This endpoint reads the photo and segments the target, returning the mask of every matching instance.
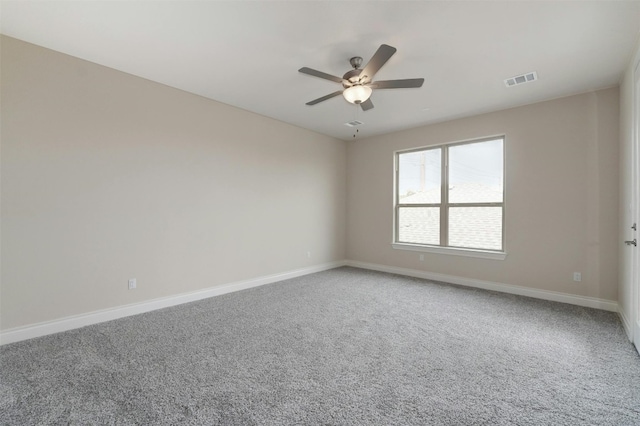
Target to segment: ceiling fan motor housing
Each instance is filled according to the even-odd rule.
[[[353,69],[344,74],[342,83],[345,88],[347,88],[353,85],[361,83],[360,82],[360,75],[362,70],[358,69]]]

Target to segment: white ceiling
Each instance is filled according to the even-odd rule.
[[[1,1],[1,33],[318,132],[348,140],[354,131],[343,123],[356,119],[363,122],[359,135],[364,137],[617,85],[630,58],[640,30],[640,1],[430,1],[426,2],[406,1],[163,1]],[[340,84],[298,73],[303,66],[340,76],[350,69],[349,57],[363,56],[365,64],[383,42],[399,50],[377,74],[375,80],[425,77],[423,88],[373,91],[374,109],[364,112],[339,96],[311,107],[304,103],[340,89]],[[538,72],[539,81],[509,88],[505,87],[503,79],[531,71]]]

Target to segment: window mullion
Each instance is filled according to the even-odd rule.
[[[468,203],[448,203],[449,207],[502,207],[504,203],[502,202],[472,202]]]
[[[441,153],[441,199],[440,222],[440,245],[444,247],[448,246],[448,147],[443,147]]]

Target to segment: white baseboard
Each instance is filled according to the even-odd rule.
[[[614,301],[545,290],[536,289],[508,284],[473,279],[455,276],[436,273],[363,262],[347,260],[345,265],[361,268],[438,281],[466,286],[536,298],[546,300],[559,302],[610,311],[614,312],[618,312],[618,303]]]
[[[310,274],[346,265],[345,261],[340,261],[317,265],[282,273],[259,277],[209,288],[203,290],[155,299],[143,302],[95,311],[83,314],[71,316],[60,319],[6,330],[0,333],[0,345],[2,345],[52,334],[129,316],[212,297]]]
[[[631,327],[627,317],[615,301],[524,287],[507,284],[397,267],[356,261],[347,260],[324,264],[217,286],[198,291],[155,299],[148,301],[101,310],[7,330],[0,333],[0,345],[6,344],[79,328],[86,326],[194,301],[255,287],[343,266],[348,266],[438,281],[542,299],[615,312],[619,313],[627,335],[631,337]]]
[[[622,306],[619,306],[618,311],[619,316],[623,325],[625,332],[627,336],[630,341],[633,341],[633,331],[631,325],[631,323]]]

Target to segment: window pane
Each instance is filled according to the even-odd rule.
[[[449,147],[449,203],[503,202],[503,139],[453,146]]]
[[[436,207],[403,207],[399,208],[398,219],[398,242],[438,245],[440,244],[440,208]]]
[[[458,247],[497,250],[502,250],[502,207],[449,207],[449,246]]]
[[[441,195],[441,148],[399,154],[399,178],[398,187],[399,203],[404,204],[435,204],[440,203]]]

